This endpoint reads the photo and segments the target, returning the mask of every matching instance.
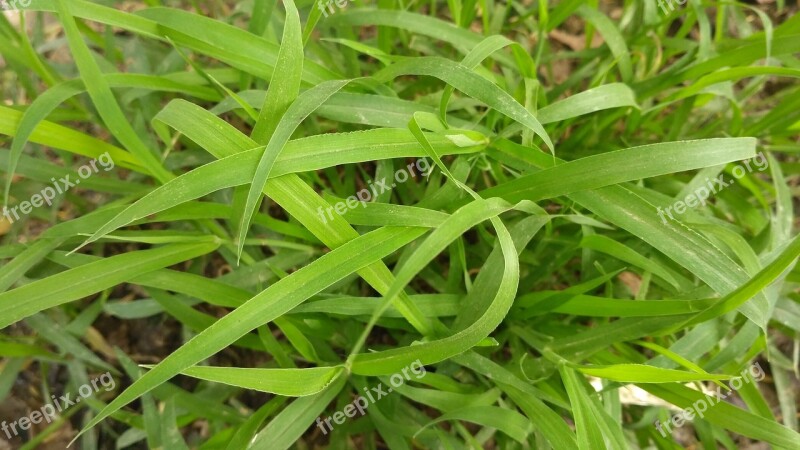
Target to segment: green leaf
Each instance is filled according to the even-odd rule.
[[[254,174],[239,227],[238,245],[240,255],[244,245],[244,240],[257,207],[278,156],[301,121],[328,99],[332,95],[346,85],[349,81],[333,81],[323,83],[301,94],[281,118],[264,151],[260,158]],[[266,100],[269,101],[269,94]]]
[[[628,383],[664,383],[698,381],[719,381],[728,380],[734,377],[723,375],[706,374],[654,367],[640,364],[616,364],[618,365],[598,366],[584,366],[576,367],[577,370],[584,374],[619,382]]]
[[[67,37],[72,54],[85,82],[89,94],[99,113],[109,130],[125,147],[131,151],[136,160],[161,182],[165,182],[173,177],[161,164],[151,151],[140,139],[125,117],[105,79],[102,75],[82,37],[74,20],[64,0],[57,0],[58,11]]]
[[[383,228],[349,242],[318,259],[309,265],[272,285],[196,336],[144,375],[110,403],[85,427],[81,434],[124,406],[177,374],[209,357],[237,340],[253,329],[279,317],[311,296],[348,275],[380,259],[419,236],[423,230],[408,229],[399,231],[389,228]]]
[[[525,417],[511,410],[490,406],[476,406],[464,408],[449,412],[430,422],[423,427],[423,429],[445,421],[461,420],[477,424],[486,427],[498,429],[520,443],[525,443],[531,430],[531,425]]]
[[[0,328],[4,328],[22,319],[45,309],[83,298],[119,284],[130,278],[200,256],[214,251],[219,244],[213,241],[193,244],[174,244],[151,250],[144,250],[126,253],[114,256],[48,277],[0,294]]]
[[[208,381],[225,384],[251,390],[271,393],[284,396],[301,397],[316,394],[322,391],[342,373],[342,367],[321,367],[301,369],[265,369],[195,366],[181,371],[182,374]]]
[[[432,76],[444,81],[465,94],[478,100],[531,130],[543,140],[552,153],[554,153],[553,143],[539,121],[528,111],[506,92],[461,64],[437,57],[422,57],[405,59],[382,69],[372,77],[380,82],[386,82],[403,75]]]

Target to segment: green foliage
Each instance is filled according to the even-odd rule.
[[[35,433],[13,440],[30,449],[74,426],[83,448],[197,448],[201,449],[374,448],[732,448],[755,439],[779,448],[800,448],[793,378],[798,374],[800,242],[794,231],[800,148],[800,15],[783,1],[765,10],[730,2],[625,2],[348,1],[343,8],[310,1],[144,1],[131,10],[103,1],[32,0],[25,13],[0,16],[5,105],[0,107],[0,165],[6,206],[17,207],[90,159],[108,153],[116,168],[81,179],[81,185],[12,221],[1,222],[0,275],[0,401],[14,396],[13,382],[24,374],[66,369],[67,384],[42,375],[41,394],[75,391],[101,369],[113,372],[117,389],[94,396]],[[328,432],[319,423],[417,363],[426,371]],[[772,376],[729,393],[741,402],[716,402],[706,388],[727,388],[756,361]],[[144,355],[135,344],[143,325],[178,337],[164,354]],[[675,407],[690,409],[703,402],[709,409],[686,425],[687,433],[662,434],[653,422],[667,423]],[[732,182],[697,206],[687,199],[720,176]],[[115,327],[130,334],[121,341]]]

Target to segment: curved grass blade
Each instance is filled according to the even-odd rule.
[[[420,236],[425,229],[402,229],[382,228],[350,241],[279,281],[252,298],[196,336],[144,375],[110,403],[89,422],[73,441],[113,413],[142,395],[157,387],[182,371],[200,362],[226,347],[257,327],[282,315],[325,288],[347,276],[381,259]]]
[[[575,426],[577,433],[577,441],[579,449],[591,449],[608,448],[596,417],[592,415],[591,400],[588,395],[594,395],[586,393],[585,381],[577,376],[574,370],[562,363],[559,367],[559,371],[568,395],[572,408],[572,412],[575,419]]]
[[[581,241],[580,246],[602,252],[621,260],[635,265],[662,278],[669,283],[676,289],[684,289],[689,290],[692,286],[686,282],[682,287],[679,282],[667,268],[658,263],[647,258],[624,244],[602,235],[586,235]]]
[[[630,107],[639,108],[634,91],[625,83],[610,83],[584,91],[540,108],[537,113],[538,120],[543,124],[558,122],[603,110],[624,107]]]
[[[629,83],[632,79],[633,75],[632,65],[629,51],[622,35],[617,27],[606,15],[587,5],[583,5],[576,10],[584,19],[590,22],[600,31],[613,55],[618,59],[616,61],[619,68],[622,78],[625,83]]]
[[[49,121],[40,121],[30,136],[30,141],[36,143],[68,151],[75,154],[96,158],[107,151],[115,163],[115,164],[141,173],[149,174],[148,170],[141,166],[130,153],[104,141]],[[23,113],[4,106],[0,106],[0,133],[9,136],[16,136]]]
[[[745,436],[772,444],[780,448],[797,448],[800,441],[800,434],[771,420],[753,414],[724,401],[719,401],[713,397],[707,396],[702,393],[679,384],[643,384],[638,386],[646,391],[671,403],[681,408],[695,408],[701,402],[708,406],[703,418],[711,423]]]
[[[519,275],[518,259],[512,238],[504,226],[496,227],[503,257],[503,274],[493,301],[479,319],[463,330],[446,338],[405,348],[400,348],[373,353],[359,354],[351,353],[352,372],[364,375],[385,375],[394,373],[418,359],[426,365],[438,362],[461,353],[477,344],[496,328],[506,315],[515,297]],[[399,271],[393,284],[385,296],[384,305],[388,303],[422,268],[453,240],[473,225],[496,215],[511,206],[495,199],[476,201],[454,213],[441,227],[435,229],[415,253],[410,257]],[[379,314],[378,310],[371,320],[372,325]],[[366,335],[362,335],[359,343],[364,341]],[[354,351],[360,349],[358,343]]]
[[[496,381],[501,388],[521,409],[553,448],[569,450],[577,450],[578,446],[575,435],[561,416],[546,405],[540,398],[543,394],[527,382],[522,380],[501,366],[487,358],[472,351],[468,351],[454,358],[457,363],[472,370],[477,373]],[[551,400],[559,407],[568,409],[569,405],[559,398]]]
[[[251,135],[252,139],[260,144],[266,145],[270,140],[284,114],[298,95],[303,67],[303,41],[301,37],[299,14],[293,0],[287,0],[283,2],[286,9],[286,19],[281,44],[272,78],[271,78],[264,102]]]
[[[440,57],[419,57],[405,59],[389,66],[374,74],[373,78],[380,82],[385,82],[404,75],[422,75],[435,77],[447,83],[465,94],[482,102],[513,120],[520,123],[534,132],[542,139],[554,155],[554,147],[550,138],[538,120],[512,97],[507,93],[492,83],[461,64]]]
[[[215,148],[230,155],[186,173],[153,190],[120,213],[106,224],[100,227],[81,246],[95,241],[103,236],[135,221],[189,201],[197,199],[222,189],[246,184],[252,178],[261,153],[259,148],[238,152],[234,150],[254,143],[245,136],[226,133],[214,133]],[[346,162],[357,162],[382,157],[425,156],[424,152],[410,132],[403,130],[375,130],[356,134],[328,135],[291,141],[276,163],[270,181],[284,175],[307,170],[314,170]],[[428,138],[444,153],[455,153],[476,151],[479,147],[459,147],[445,137],[433,135]],[[204,122],[193,122],[198,128],[210,125]],[[166,122],[172,124],[172,120],[162,117]],[[309,157],[316,153],[315,158]],[[320,145],[324,140],[325,146]]]
[[[343,366],[296,369],[266,369],[198,366],[194,366],[181,371],[181,374],[203,380],[225,384],[255,391],[271,393],[282,396],[301,397],[317,394],[326,388],[336,378],[343,372]]]
[[[532,427],[527,418],[512,410],[491,406],[475,406],[473,407],[466,407],[449,412],[435,419],[423,426],[417,434],[423,431],[424,429],[442,422],[460,420],[469,422],[486,427],[498,429],[521,444],[527,443],[528,435],[532,432]]]
[[[290,174],[284,177],[269,180],[266,190],[275,201],[327,246],[336,248],[349,241],[358,237],[358,233],[339,215],[333,215],[332,220],[326,222],[314,211],[321,211],[331,206],[320,198],[318,194],[296,175]],[[255,142],[243,135],[230,125],[208,112],[202,112],[204,126],[196,126],[192,123],[182,122],[175,124],[177,129],[203,147],[217,158],[247,150],[249,145],[255,145]],[[359,275],[380,293],[386,292],[391,284],[392,274],[381,261],[359,271]],[[397,306],[412,325],[418,327],[425,322],[424,316],[410,301],[407,294],[403,292],[397,298]],[[239,142],[238,146],[221,148],[211,144],[217,140],[216,134],[220,132],[237,136],[231,138],[231,142]],[[429,329],[417,328],[423,336],[429,334]]]
[[[667,369],[641,364],[616,364],[600,366],[598,365],[575,367],[578,371],[584,374],[623,383],[667,383],[697,381],[722,381],[732,379],[734,376],[690,372],[671,369]]]
[[[471,50],[464,58],[461,63],[464,66],[473,69],[479,65],[484,60],[496,52],[508,46],[513,46],[517,49],[524,51],[520,45],[500,35],[493,35],[484,39]],[[454,90],[453,86],[448,85],[442,94],[439,111],[440,116],[442,121],[446,123],[447,121],[446,113],[449,100]]]
[[[595,155],[560,164],[545,170],[518,178],[480,192],[483,197],[499,196],[513,203],[525,199],[535,201],[542,199],[629,181],[712,166],[749,158],[755,155],[756,140],[752,138],[721,138],[704,140],[661,143],[629,148]]]
[[[285,450],[291,447],[300,437],[314,420],[344,387],[346,381],[345,377],[339,377],[324,391],[314,396],[300,398],[296,400],[271,421],[264,429],[255,436],[249,447],[250,450]]]
[[[304,92],[292,104],[281,118],[260,159],[252,180],[239,226],[238,241],[238,251],[241,256],[246,235],[276,160],[294,131],[307,116],[348,83],[350,80],[326,82]]]
[[[0,329],[37,312],[91,295],[121,283],[130,278],[156,270],[212,252],[220,245],[215,242],[168,245],[157,249],[136,251],[110,257],[36,281],[13,290],[0,294]]]
[[[13,135],[7,172],[10,176],[6,179],[5,198],[8,198],[11,181],[14,174],[25,144],[37,128],[53,110],[63,103],[86,90],[83,80],[79,79],[66,81],[52,87],[37,97],[26,109]],[[183,83],[164,77],[145,74],[118,74],[102,74],[110,87],[135,87],[140,89],[157,90],[168,92],[178,92],[204,99],[211,100],[220,98],[213,90],[206,87]]]
[[[80,33],[74,19],[66,5],[65,0],[57,0],[58,12],[76,64],[84,80],[89,94],[99,113],[109,130],[126,148],[130,150],[138,162],[144,166],[153,176],[163,183],[173,177],[140,139],[125,117],[105,79],[102,75]]]
[[[365,10],[360,8],[339,13],[327,19],[333,26],[351,25],[355,26],[370,25],[376,25],[400,28],[435,39],[446,41],[465,54],[484,39],[478,34],[436,18],[407,11],[380,10]],[[510,58],[506,58],[506,62],[511,62]]]

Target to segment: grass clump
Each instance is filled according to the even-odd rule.
[[[796,6],[780,1],[765,8],[730,2],[496,2],[489,0],[338,2],[252,0],[248,2],[93,2],[82,0],[34,0],[0,17],[4,104],[0,109],[0,165],[4,182],[0,288],[1,418],[17,427],[0,440],[13,448],[48,448],[78,441],[83,448],[256,449],[313,448],[746,448],[760,442],[776,448],[800,448],[797,419],[799,241],[795,229],[800,119],[800,21]],[[83,400],[45,421],[19,419],[70,391]],[[83,393],[100,374],[115,381]]]

